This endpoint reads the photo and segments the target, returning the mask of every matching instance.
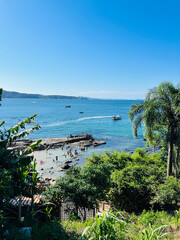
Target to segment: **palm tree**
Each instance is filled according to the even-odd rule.
[[[174,165],[174,176],[176,177],[178,176],[178,172],[179,168],[178,160],[180,156],[180,137],[178,137],[177,138],[175,144],[175,150]],[[177,131],[176,135],[177,133],[177,137],[179,132],[180,134],[180,122],[176,130]]]
[[[167,143],[168,154],[167,161],[167,177],[172,176],[173,153],[173,149],[174,145],[177,141],[178,137],[180,137],[180,134],[178,130],[178,127],[180,123],[180,86],[174,87],[172,83],[167,82],[163,82],[157,87],[150,90],[145,97],[145,101],[138,104],[133,104],[129,112],[130,119],[133,124],[133,132],[135,137],[137,137],[137,132],[139,127],[140,127],[143,121],[145,129],[145,135],[148,141],[152,142],[158,135],[162,139]]]

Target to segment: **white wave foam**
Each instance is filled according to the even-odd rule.
[[[46,127],[54,127],[63,125],[74,122],[82,121],[92,119],[97,119],[106,118],[110,118],[113,116],[94,116],[92,117],[88,117],[80,118],[75,120],[71,120],[67,121],[59,122],[52,123],[47,125]]]
[[[77,121],[75,120],[69,120],[71,121],[58,122],[52,123],[47,125],[46,127],[54,127],[64,125],[69,123],[72,122]]]
[[[86,117],[77,119],[76,121],[80,121],[92,119],[96,119],[105,118],[109,118],[113,116],[94,116],[92,117]]]

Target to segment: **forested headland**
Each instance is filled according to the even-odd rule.
[[[2,97],[3,98],[31,98],[48,99],[72,99],[79,100],[88,99],[84,97],[67,96],[63,95],[49,95],[35,94],[25,93],[21,93],[13,91],[7,91],[3,90]]]

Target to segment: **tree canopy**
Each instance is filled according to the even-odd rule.
[[[162,140],[167,143],[166,144],[168,152],[167,161],[167,178],[172,174],[172,166],[174,162],[174,169],[175,167],[174,173],[178,172],[177,171],[177,163],[175,163],[175,158],[174,151],[179,151],[179,140],[180,135],[179,131],[180,121],[180,86],[175,87],[172,83],[168,82],[162,82],[159,86],[148,91],[144,101],[140,103],[132,105],[132,106],[129,112],[130,119],[133,123],[133,132],[135,137],[137,137],[138,128],[144,123],[145,132],[145,136],[150,144],[154,145],[158,143]],[[177,148],[175,149],[175,145]]]

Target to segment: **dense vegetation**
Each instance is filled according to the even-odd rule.
[[[26,119],[17,125],[7,130],[2,128],[5,122],[0,123],[1,130],[0,153],[0,234],[1,239],[28,239],[23,234],[19,232],[20,227],[26,226],[31,227],[31,239],[80,239],[84,240],[91,239],[138,239],[152,239],[179,239],[178,233],[180,213],[179,207],[180,201],[179,157],[180,143],[180,87],[175,88],[171,83],[162,83],[159,87],[149,91],[144,102],[132,106],[129,113],[130,118],[133,123],[134,135],[137,136],[137,130],[141,123],[144,124],[146,144],[154,148],[152,152],[145,149],[136,149],[133,153],[127,152],[106,152],[100,155],[96,154],[86,159],[86,163],[82,168],[76,167],[67,171],[65,176],[57,179],[54,186],[45,186],[45,190],[38,188],[38,183],[42,183],[36,170],[36,162],[29,154],[40,141],[33,145],[22,151],[9,149],[11,142],[23,137],[33,131],[39,129],[39,125],[35,124],[32,128],[27,128],[36,115]],[[111,207],[110,213],[104,212],[102,216],[97,216],[93,219],[86,219],[86,209],[97,209],[99,201],[106,201]],[[74,209],[67,209],[69,216],[69,220],[60,223],[58,219],[59,215],[59,208],[65,200],[72,200],[74,204]],[[32,199],[30,209],[26,217],[27,221],[21,222],[21,202],[22,196],[30,196]],[[33,198],[35,193],[44,194],[44,200],[40,209],[36,209],[33,203]],[[12,215],[9,200],[17,196],[19,197],[19,208]],[[9,235],[3,235],[7,229]],[[82,213],[81,217],[78,212]],[[174,232],[177,237],[174,237]]]
[[[157,212],[152,211],[143,211],[141,215],[129,214],[125,212],[117,212],[111,213],[104,212],[102,216],[98,216],[94,219],[89,219],[85,221],[77,221],[68,220],[61,223],[68,234],[70,239],[79,240],[77,239],[85,240],[89,239],[98,240],[102,239],[111,240],[147,240],[170,239],[174,239],[178,240],[180,236],[178,231],[179,225],[180,212],[178,212],[173,216],[163,211],[155,211]]]
[[[132,105],[131,109],[129,113],[130,118],[133,123],[133,131],[135,136],[137,136],[137,130],[143,121],[145,128],[145,137],[147,138],[149,145],[154,147],[158,145],[163,144],[167,151],[167,178],[172,174],[172,167],[174,164],[174,176],[177,177],[178,175],[178,164],[180,148],[180,86],[176,87],[172,84],[168,82],[165,82],[160,84],[157,88],[151,89],[147,94],[144,102],[137,104]]]
[[[34,194],[43,192],[38,187],[38,183],[41,181],[36,170],[36,160],[30,155],[34,149],[41,140],[37,141],[26,149],[21,150],[19,149],[10,149],[11,143],[17,139],[22,138],[28,135],[33,131],[38,130],[40,126],[33,122],[36,115],[35,113],[32,117],[29,117],[15,126],[8,129],[4,129],[4,120],[0,124],[0,140],[1,138],[0,145],[0,239],[27,239],[26,231],[23,231],[22,227],[31,227],[33,239],[42,239],[39,237],[39,230],[42,229],[41,236],[49,231],[51,235],[53,227],[55,228],[55,223],[48,223],[49,228],[52,224],[52,226],[49,230],[46,224],[42,224],[42,220],[39,220],[39,217],[42,218],[42,213],[48,217],[48,213],[45,212],[46,208],[41,207],[41,211],[35,208],[34,201]],[[28,207],[27,212],[25,218],[22,219],[22,197],[31,197],[31,206]],[[18,208],[13,208],[9,200],[18,198]],[[64,235],[64,231],[62,229],[60,225],[58,225],[57,232],[56,236],[59,232],[59,237]],[[0,88],[0,101],[1,99],[2,90]],[[29,129],[29,123],[31,127]]]
[[[172,176],[167,179],[166,176],[166,164],[162,159],[160,153],[149,154],[143,149],[136,149],[133,154],[121,152],[123,153],[116,152],[110,153],[108,152],[101,155],[93,155],[87,159],[86,165],[82,169],[76,168],[67,172],[66,176],[57,180],[55,185],[47,189],[46,193],[46,197],[57,206],[64,200],[73,200],[77,208],[92,208],[97,204],[97,200],[105,200],[110,202],[112,207],[129,212],[133,212],[140,213],[143,209],[150,210],[148,209],[161,210],[178,210],[178,201],[180,198],[180,180],[178,180]]]
[[[69,96],[59,95],[49,95],[33,94],[22,93],[11,91],[7,91],[3,90],[3,92],[2,97],[5,98],[32,98],[49,99],[74,99],[79,100],[86,99],[88,98],[80,97]]]

